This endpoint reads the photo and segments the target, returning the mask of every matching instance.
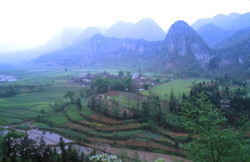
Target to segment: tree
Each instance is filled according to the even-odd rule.
[[[97,105],[97,101],[93,95],[88,103],[88,107],[92,109],[96,109]]]
[[[61,154],[62,162],[67,162],[67,152],[65,148],[65,143],[62,137],[60,137],[59,145],[62,153]]]
[[[55,110],[53,111],[59,112],[64,110],[64,109],[67,105],[67,104],[64,100],[59,99],[57,100],[53,101],[48,105],[53,109]]]
[[[33,140],[28,138],[28,137],[27,133],[21,140],[19,148],[18,154],[20,154],[21,158],[22,161],[25,162],[29,160],[29,159],[33,159],[35,154],[36,154],[36,141]]]
[[[126,71],[126,76],[127,78],[131,78],[132,77],[130,72],[128,71]]]
[[[72,148],[72,147],[70,144],[68,147],[68,157],[67,162],[77,162],[81,160],[79,158],[81,157],[79,157],[77,152],[76,149]]]
[[[67,91],[64,96],[65,98],[69,98],[71,103],[73,103],[74,98],[76,94],[76,92],[71,91]]]
[[[46,162],[53,158],[52,154],[52,150],[51,147],[46,144],[42,136],[41,137],[39,143],[38,147],[37,145],[36,159],[39,159],[40,162]]]
[[[143,86],[145,90],[148,90],[150,86],[148,83],[144,83]]]
[[[80,98],[77,98],[76,103],[76,104],[78,108],[78,109],[82,110],[83,106],[82,106]]]
[[[195,161],[210,161],[214,162],[227,161],[247,161],[245,152],[242,146],[242,135],[238,132],[231,128],[227,128],[224,126],[226,122],[226,118],[223,117],[221,111],[213,106],[213,104],[209,101],[207,96],[202,93],[196,98],[195,97],[193,102],[188,102],[184,103],[182,110],[182,114],[187,118],[183,124],[185,128],[191,132],[192,141],[184,145],[184,149],[189,157],[190,158]]]
[[[16,132],[11,131],[6,135],[4,137],[1,145],[2,149],[2,152],[4,156],[5,159],[9,159],[13,162],[17,161],[16,160],[17,154],[19,150],[21,140],[21,136],[16,133]]]
[[[149,102],[143,101],[141,105],[142,111],[143,113],[143,117],[144,121],[149,121],[150,108],[149,101],[147,101]]]
[[[173,113],[177,113],[177,99],[174,97],[173,90],[172,88],[170,95],[169,107],[171,112]]]
[[[119,71],[118,74],[119,77],[124,77],[124,71]]]
[[[101,77],[99,77],[93,81],[91,85],[92,92],[93,91],[95,91],[97,93],[104,93],[108,91],[110,84],[109,79]]]
[[[93,92],[89,89],[91,88],[81,88],[79,91],[79,96],[83,98],[85,97],[86,98],[92,95],[94,94],[92,94]]]
[[[111,107],[113,115],[118,118],[119,116],[119,102],[114,100],[112,102],[112,107]]]

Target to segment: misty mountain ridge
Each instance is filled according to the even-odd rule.
[[[44,66],[85,66],[102,63],[126,63],[130,64],[134,66],[140,63],[145,63],[153,69],[157,69],[163,71],[178,71],[185,74],[196,76],[198,76],[200,72],[207,69],[224,68],[228,66],[234,65],[238,67],[246,68],[246,64],[249,57],[249,28],[239,31],[232,35],[232,31],[221,28],[213,24],[205,24],[198,31],[196,31],[184,21],[176,21],[170,28],[162,40],[152,41],[136,38],[128,38],[122,34],[132,31],[144,31],[142,32],[133,32],[139,35],[143,33],[151,35],[146,31],[151,31],[152,33],[157,33],[155,29],[159,29],[159,35],[162,35],[162,29],[157,27],[158,25],[151,19],[143,19],[136,24],[128,23],[120,21],[112,26],[105,32],[101,32],[98,27],[89,27],[82,31],[79,35],[75,34],[77,38],[74,40],[69,38],[70,43],[62,48],[60,46],[60,37],[54,37],[54,43],[56,48],[50,51],[39,51],[38,49],[25,52],[29,54],[39,54],[37,58],[30,62],[32,63],[30,64]],[[118,32],[124,23],[124,33]],[[237,16],[237,14],[232,14],[235,20],[242,16]],[[113,37],[108,37],[107,33],[113,34]],[[209,45],[203,40],[211,41]],[[218,15],[217,19],[224,16]],[[27,56],[24,51],[23,55]],[[119,33],[121,35],[114,35]]]
[[[141,20],[131,27],[127,34],[126,35],[127,38],[142,39],[149,41],[157,41],[164,40],[166,33],[164,31],[153,19],[149,18],[144,18],[146,19]]]
[[[150,42],[142,39],[133,39],[125,38],[127,39],[112,38],[97,34],[92,37],[72,46],[69,47],[63,50],[41,56],[34,61],[35,64],[46,65],[67,65],[74,64],[83,65],[101,62],[104,61],[128,61],[132,62],[135,60],[139,61],[143,61],[147,60],[151,62],[152,66],[157,62],[161,62],[162,66],[163,67],[171,69],[176,68],[177,65],[183,64],[180,68],[185,68],[191,64],[199,68],[204,67],[208,65],[213,53],[205,43],[196,31],[191,28],[186,22],[182,21],[178,21],[172,25],[168,33],[165,37],[165,40],[161,41]],[[185,64],[182,63],[183,59],[188,61],[190,64],[185,63]]]
[[[224,67],[237,64],[232,59],[240,60],[245,57],[245,53],[241,55],[235,55],[232,57],[229,46],[222,49],[210,48],[196,31],[184,21],[176,21],[170,28],[163,41],[148,41],[141,39],[136,39],[126,38],[122,39],[113,37],[107,37],[98,33],[92,37],[71,45],[63,50],[43,55],[33,61],[34,64],[43,65],[59,66],[72,65],[79,65],[83,66],[92,64],[96,64],[104,62],[127,62],[132,64],[138,62],[149,61],[152,67],[156,67],[165,70],[175,70],[192,75],[196,76],[204,69]],[[247,40],[248,36],[245,34],[236,34],[227,39],[231,40],[232,44],[236,44],[242,39]],[[241,47],[248,45],[246,41],[242,41]],[[217,28],[216,26],[209,24],[208,26]],[[248,51],[247,47],[243,48]],[[226,50],[226,54],[223,54]]]
[[[41,65],[59,66],[64,65],[82,65],[97,64],[104,61],[128,61],[128,60],[132,62],[136,59],[144,59],[150,55],[152,56],[156,50],[154,43],[150,43],[142,39],[139,40],[135,39],[128,39],[130,38],[123,39],[111,37],[107,37],[101,34],[97,34],[92,37],[83,41],[66,48],[64,50],[58,51],[41,56],[34,60],[33,63]]]
[[[250,68],[250,26],[249,28],[242,30],[238,32],[233,35],[216,46],[215,47],[218,51],[218,52],[224,60],[227,60],[222,63],[227,65],[230,64],[235,64],[244,65]]]
[[[207,24],[206,24],[200,27],[197,31],[199,34],[210,47],[211,47],[217,44],[233,35],[235,32],[236,31],[232,31],[221,28],[211,23]]]
[[[123,39],[123,38],[127,37],[127,34],[134,24],[129,22],[118,21],[118,22],[113,25],[108,29],[104,35],[108,37],[112,37],[119,38]]]
[[[211,18],[199,19],[192,24],[191,26],[196,30],[197,30],[201,27],[206,24],[212,23],[217,26],[221,28],[223,28],[227,30],[233,31],[237,31],[241,30],[250,26],[250,12],[249,12],[242,14],[236,13],[232,13],[228,15],[221,14],[214,16],[216,17]]]
[[[62,30],[52,35],[52,37],[48,40],[46,44],[41,46],[25,50],[20,50],[11,52],[3,53],[3,55],[0,55],[0,62],[4,63],[8,62],[11,63],[26,62],[47,53],[52,53],[55,51],[59,51],[73,44],[78,43],[92,37],[96,34],[103,34],[107,36],[118,38],[127,38],[132,37],[138,39],[143,39],[151,41],[154,40],[163,40],[165,36],[165,32],[151,19],[147,18],[140,21],[136,24],[121,21],[115,24],[108,29],[104,27],[89,27],[85,29],[78,27],[66,27]],[[5,49],[1,47],[2,51],[5,51]]]
[[[75,42],[73,43],[77,43],[89,38],[90,38],[95,35],[98,34],[102,33],[101,32],[98,27],[89,27],[87,28],[78,35],[77,35],[76,39],[72,40]]]
[[[213,47],[216,52],[218,57],[213,58],[210,62],[210,66],[214,68],[216,72],[220,71],[223,73],[227,73],[231,75],[236,77],[240,76],[244,76],[248,78],[249,78],[250,74],[250,28],[249,28],[239,31],[230,37]]]
[[[242,44],[246,44],[246,42],[248,42],[250,38],[250,27],[247,28],[242,30],[241,30],[237,32],[230,37],[221,42],[214,47],[217,48],[231,48],[235,46],[241,45]]]
[[[126,38],[143,39],[149,41],[159,41],[164,39],[166,34],[164,31],[153,19],[149,18],[146,18],[139,21],[135,24],[127,22],[120,21],[110,27],[104,35],[109,37],[122,38],[120,39]]]

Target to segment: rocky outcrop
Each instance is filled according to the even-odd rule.
[[[182,56],[193,55],[195,59],[199,62],[202,67],[204,67],[209,64],[210,61],[214,56],[213,52],[207,45],[196,31],[189,26],[186,22],[182,21],[177,21],[171,26],[169,31],[164,41],[167,47],[168,55],[169,53],[168,60],[170,62],[171,62],[171,58],[174,58],[174,56]]]

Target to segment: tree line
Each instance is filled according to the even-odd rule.
[[[66,146],[62,137],[60,139],[59,143],[55,146],[51,146],[46,144],[42,136],[36,140],[30,139],[27,134],[21,134],[14,131],[10,131],[5,136],[0,138],[0,161],[3,162],[95,162],[102,159],[98,159],[97,156],[101,157],[105,160],[102,156],[102,154],[97,154],[95,150],[85,156],[84,152],[80,152],[74,148],[70,145]],[[104,154],[107,158],[113,157],[112,161],[118,161],[118,157],[114,155]],[[59,147],[59,150],[56,148]]]
[[[49,82],[44,83],[38,82],[30,85],[13,84],[9,85],[0,85],[0,97],[12,97],[19,94],[24,93],[28,93],[41,92],[44,88],[45,87],[51,86],[53,83],[52,81],[51,83]]]

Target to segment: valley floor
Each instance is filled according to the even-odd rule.
[[[133,117],[134,113],[142,109],[141,104],[143,101],[147,100],[150,95],[155,94],[159,95],[160,101],[160,106],[169,111],[167,107],[171,90],[174,89],[174,94],[180,99],[183,93],[188,94],[193,83],[207,81],[207,79],[201,78],[193,78],[181,80],[172,80],[167,83],[163,77],[164,83],[156,86],[151,89],[142,91],[139,93],[134,93],[122,91],[109,91],[103,95],[107,97],[102,99],[102,102],[108,105],[107,111],[112,112],[111,114],[106,114],[90,108],[88,99],[81,97],[82,110],[75,104],[69,104],[61,111],[55,111],[51,106],[52,101],[63,100],[66,92],[71,91],[78,93],[82,86],[78,84],[68,82],[73,77],[89,71],[79,70],[65,72],[64,70],[48,71],[29,71],[26,73],[22,73],[18,75],[18,71],[12,75],[18,76],[19,80],[14,83],[8,83],[5,85],[18,87],[20,85],[22,92],[14,96],[4,97],[0,98],[0,125],[10,125],[17,129],[21,129],[25,130],[31,127],[38,129],[30,132],[39,136],[43,136],[53,145],[58,142],[57,133],[65,137],[65,142],[68,143],[72,142],[81,143],[91,148],[95,148],[102,151],[123,156],[133,157],[138,156],[142,159],[150,162],[157,158],[163,158],[169,161],[188,161],[183,153],[181,147],[187,140],[188,134],[184,132],[174,130],[174,128],[169,129],[161,127],[156,127],[139,121]],[[169,113],[168,119],[172,121],[178,121],[177,117]],[[41,130],[55,132],[54,136],[46,133],[44,134]],[[41,89],[32,88],[32,86],[36,87],[44,84]],[[103,148],[99,145],[106,144],[108,148]],[[116,117],[112,116],[117,110],[118,117]],[[114,105],[114,101],[118,103],[118,107]],[[123,118],[119,117],[124,115],[127,115]]]

